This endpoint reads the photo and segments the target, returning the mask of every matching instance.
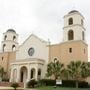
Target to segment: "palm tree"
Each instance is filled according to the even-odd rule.
[[[90,76],[90,62],[87,63],[88,73],[89,78]]]
[[[0,66],[0,76],[3,80],[4,75],[6,75],[6,72],[5,72],[3,67]]]
[[[88,77],[89,73],[88,74],[89,70],[88,66],[86,62],[77,61],[75,62],[76,61],[71,61],[69,65],[67,65],[68,75],[69,73],[69,78],[76,81],[76,88],[78,88],[78,82],[81,80],[86,79],[84,78]]]
[[[62,75],[61,74],[63,70],[64,65],[61,63],[56,59],[54,59],[54,62],[50,62],[47,66],[47,74],[46,74],[49,78],[49,76],[53,76],[55,80],[59,78],[60,76],[60,79]]]

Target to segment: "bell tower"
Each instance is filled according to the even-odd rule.
[[[2,52],[13,52],[17,50],[18,50],[18,35],[15,30],[11,29],[8,29],[4,34],[3,32],[3,36],[2,47]]]
[[[64,25],[63,32],[64,40],[63,38],[64,42],[71,41],[76,41],[80,40],[85,41],[85,33],[84,22],[84,18],[81,14],[81,13],[75,10],[72,11],[71,11],[66,15],[64,17]]]

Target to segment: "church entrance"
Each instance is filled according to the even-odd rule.
[[[24,65],[22,68],[21,66],[20,75],[20,80],[21,82],[25,82],[27,79],[27,73],[28,71],[26,67]]]

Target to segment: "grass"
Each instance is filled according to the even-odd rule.
[[[60,87],[56,87],[56,88],[52,86],[48,86],[46,87],[45,86],[37,88],[37,90],[76,90],[76,88],[70,88]],[[90,90],[90,88],[80,88],[77,90]]]

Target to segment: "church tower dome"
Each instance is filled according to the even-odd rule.
[[[15,33],[17,32],[13,29],[8,29],[7,32],[10,32]]]
[[[9,29],[4,33],[3,34],[2,48],[2,51],[5,52],[12,52],[18,50],[18,35],[14,29]]]
[[[76,10],[74,10],[70,11],[67,15],[64,16],[64,26],[63,30],[64,38],[64,42],[74,40],[80,40],[85,41],[85,33],[84,22],[84,18],[80,12]]]

